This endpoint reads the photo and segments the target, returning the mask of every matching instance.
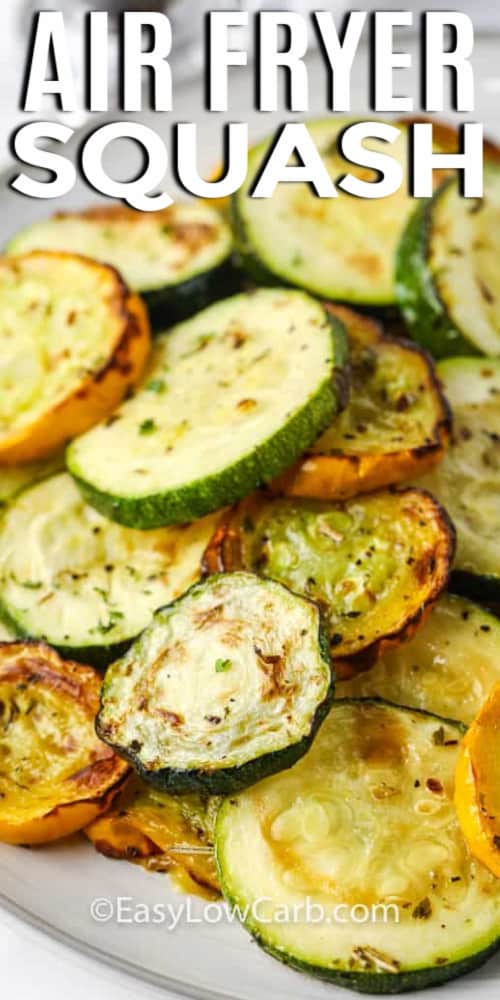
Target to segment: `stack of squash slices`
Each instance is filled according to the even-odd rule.
[[[361,992],[392,993],[438,985],[482,965],[500,946],[500,623],[493,610],[500,601],[500,311],[499,239],[500,175],[497,150],[487,147],[484,201],[460,199],[455,176],[440,177],[433,198],[417,207],[399,193],[374,216],[347,195],[321,207],[302,185],[284,185],[266,208],[246,197],[267,144],[254,149],[247,182],[229,206],[180,205],[154,215],[107,207],[56,216],[16,234],[0,264],[0,841],[37,846],[82,831],[102,854],[171,875],[178,887],[239,906],[247,929],[270,955],[303,972]],[[390,923],[282,921],[279,912],[308,898],[324,909],[392,904],[399,917]],[[313,122],[312,135],[333,177],[343,168],[336,144],[342,122]],[[437,148],[450,149],[454,134],[444,126],[435,130]],[[267,899],[260,918],[251,903]]]

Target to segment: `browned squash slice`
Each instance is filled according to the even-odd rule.
[[[82,828],[107,809],[127,778],[128,765],[95,736],[94,720],[99,704],[101,678],[92,668],[62,660],[54,650],[42,643],[20,641],[0,645],[0,840],[15,844],[37,844],[58,839]]]
[[[13,465],[43,458],[109,415],[141,375],[150,347],[150,327],[145,308],[139,298],[131,293],[113,268],[79,256],[62,253],[34,252],[25,256],[0,258],[0,464]]]
[[[151,870],[167,872],[183,890],[213,897],[220,893],[212,849],[214,820],[219,800],[212,798],[204,799],[195,794],[174,797],[147,786],[135,777],[115,803],[112,810],[92,823],[85,832],[98,851],[109,857],[137,861]]]
[[[350,399],[347,407],[292,469],[275,481],[275,490],[290,495],[331,499],[344,499],[403,481],[428,470],[440,460],[449,437],[450,412],[440,387],[431,358],[421,349],[408,341],[387,336],[379,323],[344,307],[329,306],[329,311],[342,321],[347,331],[350,351],[351,382]]]
[[[454,530],[444,510],[427,492],[415,489],[382,491],[342,503],[296,498],[273,498],[265,494],[255,495],[229,512],[216,531],[204,557],[205,569],[208,573],[247,569],[278,580],[294,591],[316,601],[323,609],[329,634],[330,650],[339,676],[346,676],[372,665],[381,653],[410,637],[446,586],[454,550]]]

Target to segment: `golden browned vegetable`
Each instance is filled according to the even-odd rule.
[[[110,812],[94,821],[85,832],[98,851],[109,857],[137,861],[151,870],[168,872],[185,891],[195,892],[212,897],[218,895],[219,889],[212,848],[212,830],[218,803],[217,799],[203,799],[195,794],[174,797],[151,788],[135,777],[117,800]]]
[[[341,503],[295,498],[273,498],[265,494],[255,495],[237,506],[223,518],[204,556],[205,571],[211,573],[243,568],[271,577],[317,602],[324,612],[329,634],[330,650],[339,676],[346,676],[372,665],[381,653],[410,637],[446,586],[454,550],[454,531],[444,509],[426,492],[414,489],[382,491]]]
[[[54,650],[42,643],[20,641],[0,645],[0,840],[15,844],[37,844],[58,839],[82,828],[107,809],[126,778],[129,766],[96,737],[93,721],[98,708],[101,682],[99,675],[91,668],[62,660]]]
[[[12,465],[43,458],[110,414],[141,375],[150,347],[149,320],[141,300],[130,292],[115,269],[86,258],[62,253],[34,252],[23,256],[0,258],[0,464]]]
[[[439,385],[431,359],[423,350],[408,341],[387,336],[377,322],[344,307],[329,305],[329,311],[345,325],[350,351],[351,382],[350,399],[346,408],[293,468],[274,482],[275,490],[289,495],[330,499],[344,499],[403,481],[428,470],[440,460],[449,437],[450,412]]]
[[[471,853],[500,879],[500,788],[499,775],[500,745],[500,684],[496,684],[467,733],[462,744],[457,766],[455,789],[455,802],[460,823]]]
[[[410,640],[383,655],[372,668],[338,684],[335,692],[338,698],[379,698],[404,706],[414,708],[468,724],[473,720],[494,684],[500,682],[500,621],[482,607],[466,599],[446,593],[441,596],[424,623]]]

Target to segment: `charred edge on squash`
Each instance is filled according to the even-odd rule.
[[[434,503],[436,518],[442,530],[442,537],[425,561],[429,571],[433,573],[436,566],[442,568],[431,591],[415,613],[396,631],[379,637],[359,652],[342,657],[335,657],[334,649],[330,643],[329,652],[337,679],[343,680],[370,669],[381,655],[402,642],[408,640],[425,620],[449,581],[456,548],[456,532],[452,521],[446,510],[429,491],[420,488],[392,486],[387,488],[387,492],[400,495],[417,493]],[[241,542],[241,534],[246,515],[252,519],[252,513],[260,508],[259,497],[254,496],[227,511],[213,535],[202,557],[202,572],[203,576],[240,569],[244,569]],[[420,584],[424,575],[424,566],[422,561],[414,569],[420,575]]]
[[[434,503],[436,511],[436,519],[442,529],[442,536],[436,548],[425,557],[426,576],[438,566],[442,567],[431,591],[415,613],[405,621],[401,629],[380,637],[358,653],[337,659],[333,656],[334,667],[341,675],[346,668],[357,673],[363,672],[371,668],[378,659],[392,648],[410,639],[421,624],[423,624],[449,581],[456,548],[456,532],[453,522],[445,509],[428,490],[421,489],[390,487],[388,491],[394,494],[403,494],[417,492]],[[424,578],[424,562],[422,561],[414,568],[420,585]],[[448,549],[446,553],[443,541]]]
[[[25,259],[36,257],[60,259],[77,259],[94,270],[112,272],[116,288],[106,299],[109,311],[120,319],[122,328],[107,360],[97,369],[88,373],[79,385],[42,414],[41,419],[45,419],[49,413],[56,416],[70,406],[72,399],[81,402],[91,395],[94,387],[99,385],[115,372],[124,378],[122,399],[142,374],[147,352],[137,368],[137,360],[131,364],[129,348],[135,339],[146,335],[149,349],[151,335],[150,324],[145,306],[139,296],[131,292],[116,268],[111,265],[99,262],[80,254],[67,253],[62,251],[50,251],[34,250],[19,256]],[[22,446],[26,435],[26,429],[22,428],[11,440],[7,439],[9,448]],[[64,447],[72,437],[62,437],[58,446]],[[14,463],[7,456],[6,465],[19,464],[18,458]],[[8,261],[17,261],[15,256]],[[132,375],[127,384],[125,379]]]
[[[403,350],[419,357],[424,361],[428,371],[429,386],[435,393],[440,403],[441,415],[432,428],[432,440],[428,443],[409,449],[405,449],[389,453],[393,456],[405,454],[412,455],[418,458],[425,458],[434,451],[440,452],[448,443],[450,439],[452,426],[452,409],[445,395],[442,383],[438,376],[434,359],[426,348],[405,337],[397,338],[385,332],[382,321],[369,317],[375,334],[373,343],[375,347],[380,344],[386,344]],[[327,302],[324,307],[329,314],[342,321],[343,314],[349,320],[349,314],[354,318],[356,312],[344,306],[338,307]],[[361,456],[347,454],[339,456],[357,465],[361,463]],[[304,459],[322,457],[315,453],[305,452]],[[348,336],[348,327],[345,323]]]
[[[39,684],[66,695],[84,708],[90,720],[94,718],[99,705],[100,677],[92,667],[62,659],[56,651],[46,643],[35,640],[0,642],[0,654],[11,651],[14,659],[18,652],[27,654],[20,662],[3,664],[0,659],[0,682]],[[87,795],[80,799],[63,802],[55,806],[39,818],[45,820],[77,805],[98,805],[102,811],[109,806],[118,792],[122,790],[129,778],[129,767],[114,750],[110,752],[103,743],[103,755],[66,779],[68,783],[73,782],[91,790],[94,783],[102,787],[103,781],[108,781],[107,787],[97,795]],[[109,784],[109,778],[114,778],[113,784]]]

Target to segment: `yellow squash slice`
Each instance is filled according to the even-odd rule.
[[[422,622],[446,585],[454,549],[453,529],[443,508],[427,492],[407,489],[382,491],[341,503],[255,494],[223,517],[205,553],[204,568],[209,573],[246,569],[275,579],[319,604],[324,613],[331,653],[338,676],[346,677],[371,666],[382,653],[408,639]]]
[[[0,644],[0,840],[14,844],[37,844],[55,840],[81,829],[107,809],[126,778],[129,766],[96,737],[93,719],[98,709],[101,681],[99,675],[91,668],[63,660],[45,644],[25,641]]]
[[[342,322],[347,331],[350,351],[351,384],[349,404],[293,469],[282,475],[275,483],[275,490],[289,495],[330,499],[344,499],[403,481],[428,470],[440,460],[449,437],[450,412],[439,385],[431,358],[415,344],[386,335],[378,323],[344,307],[328,306],[330,313]]]
[[[479,860],[495,875],[500,879],[500,682],[494,688],[465,736],[457,764],[455,795],[455,802],[460,823],[472,854]]]
[[[133,296],[114,269],[82,257],[61,253],[34,252],[23,256],[0,259],[0,464],[13,465],[43,458],[111,413],[141,375],[150,347],[150,326],[144,306],[138,296]]]
[[[150,870],[167,872],[182,889],[208,896],[218,895],[219,889],[212,848],[215,817],[220,799],[214,798],[203,798],[196,794],[172,796],[145,785],[135,776],[106,815],[98,818],[84,831],[99,852],[109,857],[138,862]]]
[[[500,681],[500,620],[480,606],[459,596],[444,594],[440,598],[425,621],[409,641],[384,654],[371,669],[336,685],[336,697],[378,697],[397,704],[430,712],[445,718],[456,719],[467,724],[471,723],[493,686]]]

